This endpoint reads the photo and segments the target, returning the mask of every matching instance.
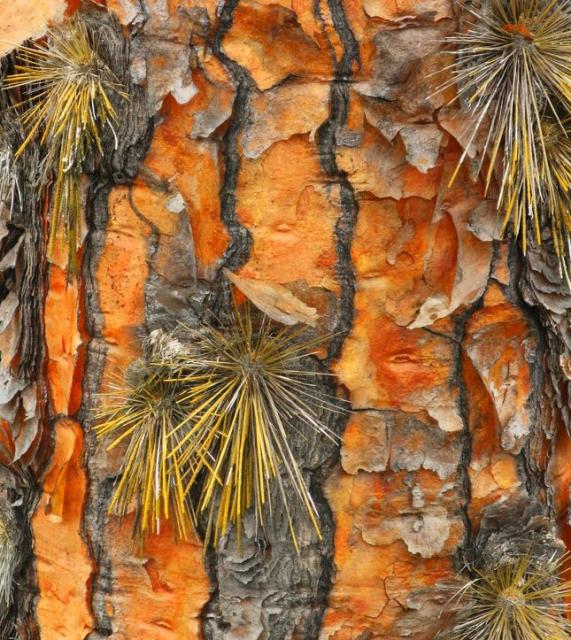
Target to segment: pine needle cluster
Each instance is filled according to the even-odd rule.
[[[454,625],[446,638],[457,640],[568,640],[571,632],[571,623],[565,616],[566,608],[565,599],[571,596],[571,583],[562,581],[563,561],[554,556],[546,562],[535,562],[528,553],[518,558],[509,558],[504,563],[481,570],[472,569],[473,579],[462,586],[455,597],[457,613]]]
[[[476,0],[470,4],[462,3],[469,23],[465,30],[449,38],[449,42],[457,47],[457,60],[452,66],[452,79],[442,87],[458,86],[457,96],[469,114],[472,123],[465,150],[453,179],[473,143],[483,137],[484,149],[479,167],[488,190],[493,176],[497,176],[499,184],[498,208],[503,218],[502,233],[510,224],[515,236],[519,236],[525,254],[529,237],[541,244],[543,226],[550,228],[556,253],[560,261],[561,271],[569,281],[569,261],[571,256],[569,202],[569,132],[568,120],[571,115],[571,0]],[[554,146],[555,138],[563,143]]]
[[[258,529],[267,530],[278,501],[282,504],[294,545],[300,547],[289,496],[293,495],[304,508],[316,532],[320,535],[319,516],[290,443],[292,428],[304,439],[312,432],[336,442],[336,437],[320,416],[338,410],[336,403],[321,392],[313,370],[304,363],[322,340],[308,339],[300,332],[276,328],[266,319],[255,323],[248,306],[243,314],[235,310],[228,325],[219,328],[209,325],[197,330],[181,326],[173,336],[163,337],[147,359],[143,381],[108,395],[96,431],[100,438],[111,437],[111,448],[126,439],[128,446],[112,505],[121,516],[126,514],[133,500],[137,514],[135,534],[140,538],[159,529],[161,518],[169,518],[169,501],[182,538],[188,529],[179,525],[197,518],[204,524],[205,544],[216,545],[234,527],[240,544],[245,514],[252,512]]]
[[[109,510],[124,518],[135,506],[135,519],[134,530],[142,541],[147,535],[160,532],[161,520],[172,518],[176,538],[186,540],[193,528],[191,505],[185,492],[183,483],[184,471],[177,457],[171,455],[178,442],[186,435],[184,427],[185,409],[175,386],[165,382],[170,372],[159,366],[151,366],[143,361],[137,361],[130,369],[124,380],[112,383],[108,392],[103,394],[104,407],[99,414],[99,423],[95,429],[99,438],[111,438],[107,449],[112,449],[125,442],[126,448],[123,458],[120,476],[116,483]]]
[[[92,34],[80,14],[61,26],[51,29],[44,40],[20,47],[15,54],[14,70],[6,76],[3,87],[17,97],[15,107],[25,136],[13,157],[17,160],[31,142],[38,143],[42,153],[40,171],[40,190],[53,183],[48,251],[52,255],[57,241],[66,248],[69,267],[73,271],[76,265],[82,205],[81,176],[87,160],[94,160],[103,153],[102,136],[106,128],[113,133],[118,116],[112,100],[127,97],[123,86],[100,53],[102,48],[97,35]]]

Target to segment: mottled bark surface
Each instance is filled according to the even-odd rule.
[[[109,140],[104,161],[86,180],[85,236],[80,277],[68,283],[62,264],[43,265],[41,211],[30,209],[31,217],[1,221],[0,377],[1,462],[17,458],[20,470],[0,482],[22,531],[14,604],[3,623],[3,638],[155,640],[185,639],[314,640],[432,639],[444,621],[438,617],[446,599],[438,585],[479,555],[501,553],[511,532],[547,530],[571,544],[568,516],[571,442],[569,438],[570,297],[545,246],[522,257],[513,242],[499,240],[493,193],[486,198],[469,161],[452,186],[447,184],[462,151],[463,118],[435,89],[446,77],[441,40],[455,28],[458,6],[449,0],[306,0],[106,0],[119,23],[89,2],[83,4],[104,34],[119,74],[129,80],[132,96],[121,118],[117,150]],[[223,315],[230,301],[223,267],[249,280],[282,285],[321,314],[319,330],[334,334],[318,367],[336,373],[337,392],[351,401],[352,414],[332,416],[330,426],[342,436],[341,447],[292,435],[293,446],[322,517],[323,541],[307,525],[299,556],[288,541],[285,515],[278,513],[270,541],[255,537],[252,525],[240,551],[233,536],[204,557],[199,539],[175,545],[169,525],[141,551],[131,541],[132,521],[119,522],[106,512],[122,454],[97,447],[92,430],[98,389],[137,358],[148,331],[182,322],[197,326],[209,308]],[[0,9],[0,40],[14,43],[40,35],[77,5],[59,0],[20,0]]]

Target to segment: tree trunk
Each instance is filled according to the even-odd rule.
[[[18,561],[10,608],[2,619],[2,638],[155,640],[182,639],[317,640],[432,639],[444,624],[442,582],[513,535],[543,528],[571,545],[568,511],[571,448],[568,386],[571,345],[567,314],[571,298],[550,258],[549,243],[523,257],[515,241],[500,240],[494,194],[486,194],[468,161],[452,185],[448,184],[462,151],[463,117],[436,88],[448,77],[442,40],[455,29],[459,5],[451,0],[321,0],[301,2],[231,0],[106,0],[107,11],[91,1],[19,0],[0,6],[0,51],[9,58],[10,49],[78,9],[105,28],[106,43],[131,84],[129,105],[119,125],[117,149],[107,140],[104,160],[85,179],[85,230],[79,277],[68,280],[64,262],[42,256],[45,206],[11,225],[2,240],[1,401],[2,507],[18,524]],[[321,329],[332,334],[321,364],[336,375],[337,393],[351,401],[351,412],[336,414],[329,425],[342,437],[340,448],[313,436],[293,444],[321,518],[323,540],[307,525],[298,555],[288,539],[285,514],[276,512],[276,535],[271,544],[250,532],[239,549],[233,534],[216,550],[203,551],[200,539],[175,543],[169,523],[141,549],[132,541],[132,517],[121,522],[107,510],[122,458],[96,443],[93,430],[99,390],[140,355],[143,340],[155,329],[202,322],[208,310],[227,311],[230,293],[223,268],[249,280],[284,286],[319,313]]]

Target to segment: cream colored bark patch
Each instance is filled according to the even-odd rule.
[[[66,6],[65,0],[13,0],[0,3],[0,56],[4,55],[28,39],[42,36],[50,25],[63,19]]]

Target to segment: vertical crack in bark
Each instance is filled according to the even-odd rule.
[[[461,463],[458,468],[464,495],[464,504],[462,512],[466,530],[466,535],[463,545],[458,550],[458,562],[460,566],[477,561],[481,558],[483,541],[489,534],[489,527],[486,521],[486,515],[494,512],[494,504],[483,512],[484,519],[477,535],[473,530],[469,515],[469,506],[471,498],[471,483],[468,470],[472,453],[472,437],[470,431],[470,420],[467,388],[464,375],[463,358],[468,357],[464,346],[467,324],[476,312],[483,308],[485,293],[455,321],[455,334],[457,342],[456,369],[455,376],[460,393],[460,410],[464,426],[463,434],[464,442]],[[522,277],[524,272],[518,247],[514,245],[510,249],[509,261],[510,281],[508,285],[502,285],[502,290],[510,302],[521,311],[536,339],[535,352],[529,362],[532,389],[528,403],[532,418],[532,423],[542,425],[542,391],[545,380],[543,369],[543,364],[546,354],[546,342],[540,315],[537,310],[529,305],[522,294]],[[540,504],[548,508],[548,488],[546,484],[545,471],[538,466],[534,451],[543,435],[543,427],[539,425],[539,432],[536,430],[531,433],[518,456],[518,472],[527,493],[524,499],[528,505]]]
[[[341,0],[327,0],[334,27],[343,45],[343,54],[336,67],[334,80],[331,86],[330,101],[330,116],[317,132],[317,143],[322,168],[332,184],[338,185],[340,190],[341,212],[335,227],[336,247],[337,256],[336,269],[340,287],[338,318],[335,330],[335,334],[328,347],[328,355],[326,363],[328,367],[340,355],[343,343],[352,326],[354,315],[355,277],[351,256],[351,244],[357,221],[359,207],[355,193],[346,173],[338,166],[336,156],[337,141],[347,121],[350,97],[350,87],[354,66],[360,63],[358,43],[349,25]],[[319,19],[319,6],[315,15]]]
[[[90,231],[87,236],[83,260],[82,277],[84,286],[83,311],[86,330],[89,340],[87,346],[82,393],[82,403],[77,417],[85,432],[85,461],[87,484],[84,512],[82,522],[82,536],[86,543],[93,566],[90,582],[90,607],[94,625],[93,631],[86,637],[93,640],[112,635],[112,627],[105,601],[106,597],[111,591],[111,562],[107,551],[105,539],[105,527],[111,491],[111,482],[100,479],[95,460],[96,443],[92,428],[94,420],[92,411],[95,404],[94,392],[100,388],[107,351],[107,346],[102,334],[104,319],[99,306],[96,274],[97,266],[104,247],[108,215],[107,202],[111,188],[111,184],[99,184],[92,186],[88,200],[88,219]]]
[[[467,324],[472,317],[483,305],[483,294],[474,304],[455,317],[454,323],[455,365],[454,378],[459,391],[459,411],[463,426],[462,433],[462,452],[457,471],[463,497],[463,503],[461,509],[461,516],[464,524],[465,532],[464,541],[457,551],[458,563],[461,567],[472,560],[473,550],[473,529],[469,513],[469,507],[471,499],[471,482],[469,472],[469,467],[472,456],[472,436],[470,428],[470,415],[468,390],[465,378],[464,357],[468,357],[464,346]]]
[[[535,348],[532,358],[528,363],[530,371],[531,391],[527,404],[531,416],[532,430],[519,456],[518,470],[530,498],[539,500],[551,510],[548,486],[546,480],[546,470],[539,467],[534,452],[534,447],[542,448],[540,443],[546,432],[544,421],[542,391],[545,387],[544,364],[547,354],[547,341],[539,310],[529,305],[524,298],[521,286],[525,272],[525,264],[522,258],[519,248],[514,242],[511,247],[508,261],[510,268],[510,282],[506,290],[507,296],[522,313],[526,319],[536,341]]]
[[[232,535],[223,549],[208,551],[208,567],[214,592],[202,613],[203,633],[208,640],[219,640],[234,632],[233,625],[249,627],[248,633],[258,633],[268,640],[285,640],[292,637],[302,637],[306,640],[318,639],[332,579],[334,526],[332,515],[322,490],[323,480],[339,453],[332,447],[330,452],[320,441],[304,443],[299,460],[309,480],[311,492],[321,514],[323,539],[320,543],[313,540],[311,532],[306,532],[300,555],[296,554],[288,540],[282,516],[277,509],[274,517],[278,533],[270,543],[253,537],[242,544],[242,553],[237,553]],[[338,273],[341,289],[336,335],[329,348],[327,366],[340,354],[343,340],[352,326],[355,286],[350,250],[358,209],[355,195],[346,175],[338,168],[335,157],[337,136],[347,120],[350,81],[353,64],[358,61],[357,43],[349,28],[340,1],[332,0],[331,7],[335,27],[343,41],[345,52],[336,69],[336,76],[331,89],[331,117],[322,125],[318,138],[318,148],[322,165],[331,185],[340,187],[341,213],[335,228]],[[223,140],[224,180],[221,190],[221,216],[230,236],[230,244],[223,258],[222,265],[235,271],[248,260],[252,243],[251,235],[239,222],[236,215],[236,191],[241,159],[238,144],[240,135],[249,120],[251,95],[254,89],[254,82],[247,71],[222,52],[222,40],[231,27],[238,0],[228,0],[221,10],[219,27],[212,49],[235,81],[237,88],[230,123]],[[221,280],[220,270],[215,312],[224,311],[228,303],[228,289]],[[346,419],[335,416],[333,428],[341,433]]]
[[[230,237],[230,242],[223,256],[216,280],[221,286],[221,290],[216,293],[223,298],[215,303],[215,312],[229,304],[228,287],[223,285],[225,281],[222,271],[223,267],[235,272],[249,260],[252,244],[252,237],[248,229],[241,224],[236,214],[236,192],[241,163],[239,144],[239,136],[249,121],[250,101],[254,86],[254,81],[246,69],[230,58],[223,52],[222,45],[224,37],[232,27],[234,14],[240,0],[227,0],[222,7],[218,16],[219,24],[212,45],[212,51],[228,72],[236,86],[236,93],[228,126],[222,140],[223,180],[220,191],[221,217]]]
[[[340,357],[343,344],[353,325],[356,286],[351,254],[351,245],[358,218],[359,206],[355,192],[346,173],[338,165],[336,155],[337,143],[347,122],[350,100],[350,89],[354,66],[360,65],[359,45],[351,29],[341,0],[327,0],[334,27],[342,43],[344,55],[336,62],[335,77],[331,85],[330,96],[330,116],[318,130],[316,138],[322,168],[331,184],[339,187],[341,212],[335,226],[336,252],[337,256],[336,269],[340,289],[335,334],[329,343],[325,367],[330,368],[334,360]],[[318,639],[332,585],[334,572],[334,542],[335,524],[333,514],[323,490],[324,482],[333,465],[339,461],[339,450],[330,459],[311,479],[311,492],[321,516],[323,535],[321,550],[321,572],[318,589],[318,597],[312,619],[312,628],[307,628],[305,638]],[[341,435],[346,424],[346,417],[341,415],[335,418],[335,431]],[[322,20],[321,11],[318,0],[314,4],[314,12],[318,20]]]
[[[98,12],[95,8],[90,18],[101,35],[101,46],[107,49],[106,58],[113,61],[115,74],[129,87],[130,101],[121,113],[120,125],[116,141],[111,132],[105,131],[103,143],[105,152],[100,166],[96,168],[87,197],[86,218],[89,230],[86,238],[82,266],[82,308],[86,354],[83,375],[81,406],[76,416],[85,433],[84,464],[87,486],[81,532],[93,566],[90,580],[88,597],[94,627],[86,637],[92,640],[109,637],[114,633],[108,603],[113,584],[112,567],[106,536],[107,513],[115,479],[108,476],[100,458],[96,455],[97,447],[92,427],[94,422],[93,410],[96,405],[96,395],[100,388],[108,350],[104,334],[104,317],[99,304],[97,269],[105,245],[109,213],[108,206],[109,195],[116,184],[129,184],[136,175],[149,147],[153,129],[144,91],[130,82],[128,69],[129,61],[129,42],[123,38],[120,25],[111,14]]]
[[[236,192],[241,163],[239,147],[239,138],[248,121],[251,95],[254,88],[254,82],[247,70],[224,53],[222,49],[223,39],[233,25],[234,14],[240,0],[226,0],[219,11],[218,18],[218,27],[212,42],[212,51],[224,67],[235,84],[236,90],[228,126],[222,139],[222,148],[223,176],[220,191],[220,217],[227,230],[230,239],[220,263],[213,288],[213,312],[219,317],[223,317],[229,312],[231,304],[230,289],[223,274],[224,267],[234,272],[248,261],[253,241],[249,230],[240,223],[236,209]],[[213,638],[217,632],[211,623],[210,612],[216,609],[220,595],[220,586],[218,576],[219,558],[216,549],[207,549],[205,555],[205,561],[211,587],[211,594],[201,611],[201,627],[205,638]]]

